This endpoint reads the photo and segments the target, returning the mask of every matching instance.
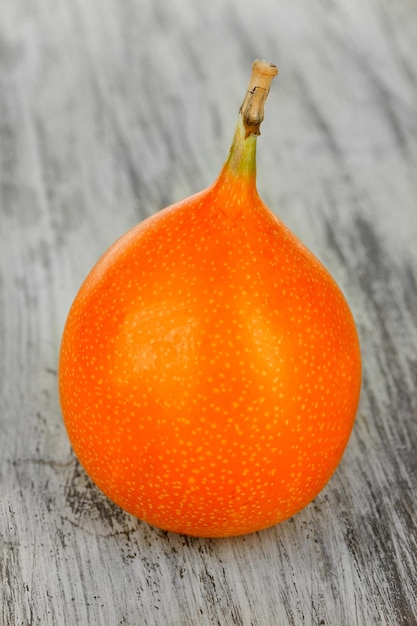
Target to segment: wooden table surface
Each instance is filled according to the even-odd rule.
[[[240,0],[0,0],[0,625],[128,625],[357,626],[417,625],[417,292],[416,288],[417,250],[417,3],[413,0],[244,1]],[[128,228],[163,207],[205,187],[214,180],[228,152],[239,108],[255,57],[277,63],[281,73],[272,86],[258,148],[258,187],[264,200],[329,269],[345,293],[357,322],[363,353],[363,387],[357,421],[342,463],[322,493],[304,511],[278,526],[249,536],[216,540],[190,538],[160,531],[123,513],[95,488],[73,456],[63,424],[57,394],[57,360],[61,335],[70,304],[89,269],[109,245]]]

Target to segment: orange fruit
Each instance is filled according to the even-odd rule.
[[[301,510],[319,493],[336,469],[347,444],[357,409],[361,379],[360,349],[355,323],[345,298],[328,271],[263,203],[256,190],[255,159],[256,140],[270,83],[277,71],[274,65],[257,61],[239,117],[230,155],[214,185],[153,215],[122,236],[100,259],[82,285],[71,308],[63,334],[59,367],[59,390],[65,425],[76,456],[97,486],[121,508],[157,527],[185,534],[216,537],[249,533],[274,525]]]

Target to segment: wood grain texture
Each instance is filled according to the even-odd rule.
[[[416,285],[417,173],[417,4],[411,0],[255,2],[163,0],[2,0],[0,10],[0,625],[244,625],[412,626],[417,624],[417,290]],[[261,57],[277,64],[281,72],[273,85],[258,146],[258,186],[264,200],[329,268],[348,298],[358,324],[363,353],[364,381],[358,418],[343,461],[325,490],[300,514],[277,527],[249,536],[222,540],[192,539],[156,530],[122,512],[97,491],[73,457],[62,421],[57,394],[57,360],[60,338],[69,306],[88,270],[114,239],[147,215],[212,183],[226,155],[253,58]]]

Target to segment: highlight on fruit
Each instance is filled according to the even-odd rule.
[[[253,63],[251,79],[240,109],[230,152],[215,182],[207,188],[154,214],[134,227],[111,246],[88,274],[72,305],[64,328],[59,360],[59,391],[64,423],[75,454],[91,479],[113,502],[141,520],[167,531],[205,537],[223,537],[255,532],[270,527],[296,514],[313,500],[333,475],[346,448],[357,410],[361,383],[361,358],[357,331],[347,301],[328,271],[263,202],[256,189],[256,146],[270,85],[278,70],[273,64],[258,60]]]

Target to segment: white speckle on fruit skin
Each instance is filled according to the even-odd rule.
[[[356,409],[354,399],[359,394],[360,363],[350,359],[352,342],[357,342],[356,332],[344,298],[321,265],[257,199],[244,207],[242,193],[218,207],[214,187],[150,218],[121,238],[102,258],[86,280],[71,311],[64,334],[60,365],[61,400],[67,429],[76,454],[93,479],[116,503],[139,517],[165,528],[202,535],[242,533],[271,525],[293,514],[320,491],[337,465],[348,438]]]

